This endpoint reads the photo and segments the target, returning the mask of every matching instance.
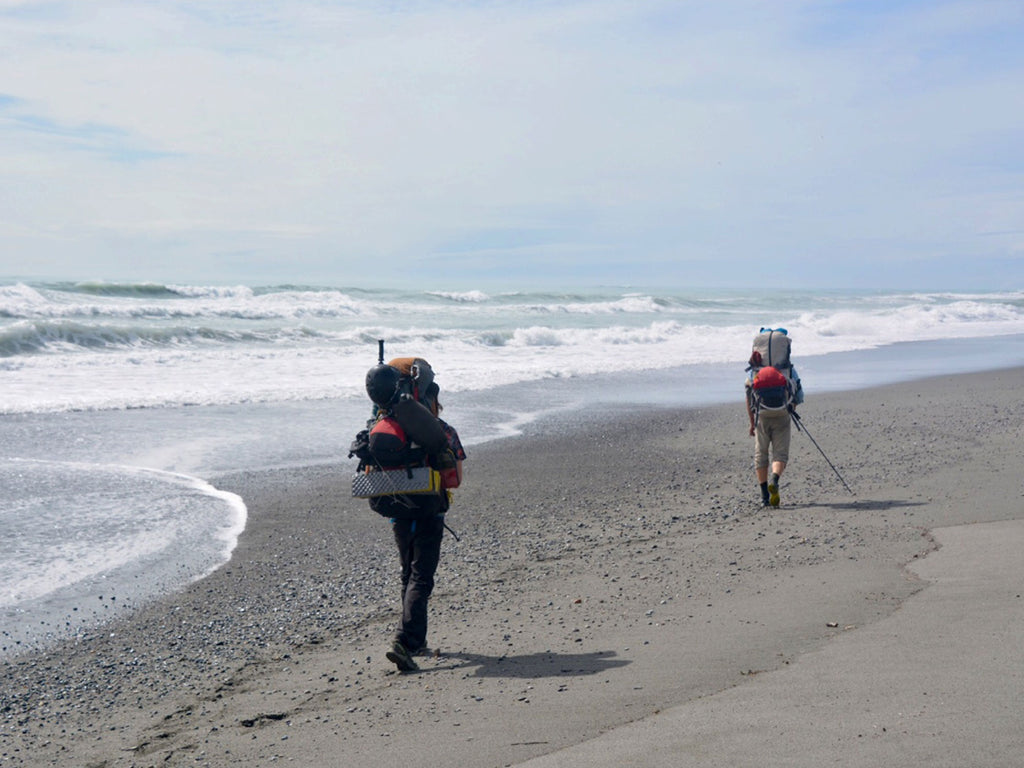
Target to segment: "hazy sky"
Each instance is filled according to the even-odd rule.
[[[161,0],[0,0],[0,277],[271,283],[381,284],[415,281],[483,288],[506,284],[590,284],[1024,289],[1024,2],[973,0],[942,2],[757,0],[509,0],[505,1]]]

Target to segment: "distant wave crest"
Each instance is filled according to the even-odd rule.
[[[247,286],[222,287],[212,286],[168,286],[153,284],[60,284],[36,287],[20,284],[0,286],[0,318],[25,319],[58,318],[80,318],[86,320],[109,318],[163,319],[168,318],[262,320],[297,320],[307,317],[347,317],[378,313],[381,306],[365,299],[359,299],[335,290],[294,289],[257,291]]]
[[[481,291],[454,292],[430,291],[426,294],[455,302],[472,303],[477,303],[489,301],[492,298],[487,294]]]
[[[294,329],[288,332],[220,329],[203,326],[184,326],[162,327],[101,325],[74,320],[53,320],[49,321],[19,321],[0,329],[0,358],[39,353],[123,348],[161,347],[224,344],[276,343],[288,338],[308,338],[317,334],[310,329]]]

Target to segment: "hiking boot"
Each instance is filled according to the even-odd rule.
[[[400,641],[395,640],[392,645],[391,649],[386,652],[386,658],[390,661],[395,664],[400,672],[407,672],[418,671],[419,667],[413,659],[410,653]]]
[[[773,472],[768,477],[768,502],[771,506],[776,507],[778,506],[778,475]]]

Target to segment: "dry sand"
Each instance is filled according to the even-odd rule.
[[[850,659],[861,639],[929,592],[929,576],[914,565],[937,548],[933,529],[1024,518],[1024,487],[1021,480],[1022,370],[1017,368],[817,397],[812,392],[801,410],[805,424],[858,495],[850,496],[806,436],[796,434],[779,510],[762,510],[751,467],[752,448],[741,398],[728,407],[620,412],[472,449],[449,522],[462,541],[446,540],[431,610],[430,656],[421,659],[422,673],[400,676],[383,657],[397,608],[398,574],[387,523],[347,495],[349,465],[218,477],[216,486],[241,494],[249,508],[249,523],[230,564],[185,591],[51,651],[17,657],[2,666],[0,765],[119,766],[233,765],[374,766],[431,763],[464,766],[508,766],[538,758],[537,765],[798,765],[792,754],[768,761],[751,734],[777,737],[800,707],[779,693],[831,652]],[[980,758],[974,765],[1016,765],[997,745],[1009,700],[1024,701],[1019,655],[996,713],[970,712],[986,728],[938,728],[928,747],[941,756],[945,738]],[[712,728],[715,750],[657,760],[654,729]],[[910,741],[893,734],[862,756],[856,739],[828,763],[914,765]],[[1023,562],[994,576],[1019,614]],[[874,666],[868,660],[849,674],[867,679],[900,671],[890,652]],[[778,717],[750,723],[749,712],[770,712],[777,701]],[[1020,525],[997,533],[1015,542]],[[941,605],[955,617],[956,595]]]

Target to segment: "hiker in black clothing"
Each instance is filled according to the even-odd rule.
[[[456,430],[439,418],[438,388],[429,364],[418,358],[399,358],[371,369],[367,376],[367,390],[376,405],[370,428],[353,443],[353,454],[360,457],[360,472],[365,471],[368,478],[385,476],[396,469],[401,479],[412,475],[411,469],[418,467],[431,480],[427,490],[385,490],[369,497],[370,506],[377,514],[390,518],[400,559],[402,615],[386,657],[404,673],[420,668],[412,657],[427,647],[428,605],[434,584],[451,496],[448,490],[459,486],[462,476],[462,463],[466,455]],[[357,447],[365,434],[365,450]]]

